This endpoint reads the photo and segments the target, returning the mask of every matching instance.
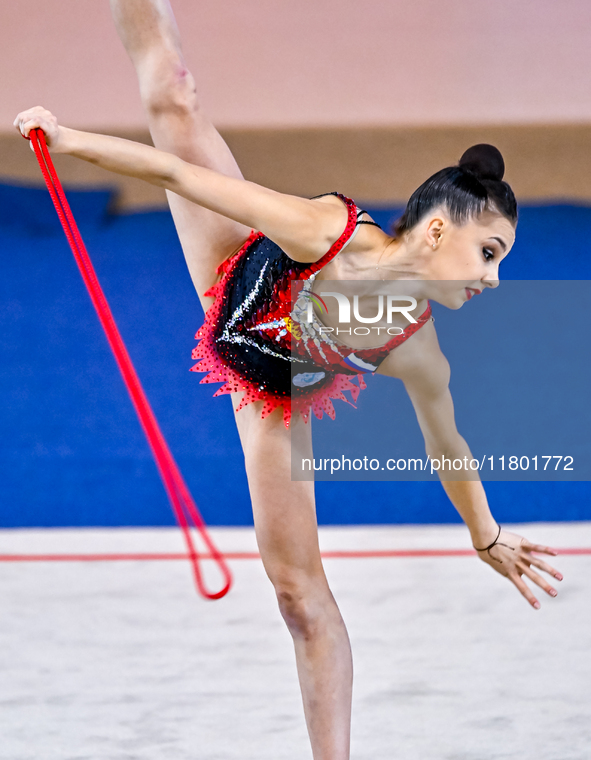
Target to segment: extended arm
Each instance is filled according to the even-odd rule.
[[[539,602],[521,576],[525,575],[551,596],[556,596],[556,591],[532,567],[538,568],[559,580],[563,580],[561,574],[531,552],[555,555],[556,551],[545,546],[532,544],[522,537],[504,530],[499,535],[499,528],[490,511],[484,489],[477,472],[469,470],[454,471],[451,467],[437,470],[444,489],[469,529],[473,545],[478,548],[488,547],[498,536],[498,542],[491,550],[478,552],[480,558],[511,581],[535,609],[539,608]],[[439,348],[433,327],[431,336],[424,334],[420,350],[410,350],[398,357],[393,356],[401,349],[395,349],[379,369],[381,373],[402,379],[414,407],[425,442],[426,452],[431,459],[442,462],[444,457],[451,462],[458,460],[470,462],[472,455],[466,442],[457,430],[449,385],[450,373],[449,364]]]
[[[203,167],[192,165],[173,155],[157,150],[153,147],[114,137],[84,132],[59,126],[55,117],[48,111],[39,106],[18,114],[13,124],[27,137],[33,128],[43,129],[51,152],[71,155],[97,165],[109,171],[136,177],[180,195],[197,204],[264,233],[294,259],[305,262],[318,260],[329,248],[344,230],[347,217],[345,206],[339,201],[318,202],[277,192],[248,181],[226,176]]]

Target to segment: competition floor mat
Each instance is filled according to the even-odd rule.
[[[291,641],[278,612],[273,590],[259,560],[229,560],[237,580],[229,596],[213,604],[196,596],[187,562],[137,558],[183,552],[177,529],[0,530],[0,554],[129,555],[130,561],[0,563],[2,707],[2,756],[12,760],[82,758],[97,760],[160,760],[164,756],[183,760],[298,760],[309,756]],[[587,760],[591,754],[591,668],[590,555],[564,553],[551,560],[565,575],[556,600],[540,594],[541,609],[534,612],[509,583],[471,555],[469,537],[461,526],[321,527],[320,542],[326,557],[326,572],[352,638],[355,672],[352,758],[359,760],[498,760],[518,757],[524,760]],[[540,523],[513,527],[531,539],[566,548],[591,547],[590,523]],[[227,556],[255,556],[256,546],[252,528],[216,528],[212,534]]]

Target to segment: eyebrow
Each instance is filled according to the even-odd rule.
[[[491,239],[498,241],[501,246],[502,246],[504,252],[505,250],[506,252],[507,247],[506,243],[499,237],[497,236],[493,236]]]

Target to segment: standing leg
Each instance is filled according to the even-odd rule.
[[[253,508],[257,541],[266,571],[275,588],[281,613],[294,640],[298,673],[314,760],[348,760],[349,754],[350,721],[353,671],[349,639],[342,617],[330,590],[323,568],[319,549],[313,483],[291,481],[291,435],[297,435],[299,440],[306,439],[308,451],[305,456],[311,456],[310,425],[305,426],[301,419],[294,419],[292,433],[285,429],[280,409],[262,421],[258,404],[252,404],[237,413],[237,422],[243,446]]]
[[[228,147],[201,109],[196,93],[194,80],[184,63],[177,26],[168,0],[110,0],[112,12],[119,34],[134,65],[138,76],[142,101],[146,110],[151,134],[156,147],[174,154],[191,163],[209,168],[229,176],[243,178],[239,168]],[[203,293],[216,282],[215,268],[241,245],[251,231],[245,226],[203,208],[172,193],[168,193],[169,203],[191,276],[202,303],[208,305]]]

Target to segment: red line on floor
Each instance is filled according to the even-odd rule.
[[[186,560],[190,557],[185,553],[121,553],[43,554],[0,554],[0,562],[90,562],[113,561],[165,561]],[[474,551],[470,549],[402,549],[400,550],[339,550],[321,552],[324,559],[374,558],[443,557],[458,557],[475,555]],[[256,552],[225,552],[224,557],[229,560],[244,560],[259,559],[260,555]],[[591,555],[591,548],[562,548],[557,550],[560,555]],[[211,559],[211,555],[205,554],[200,555],[200,559]]]

